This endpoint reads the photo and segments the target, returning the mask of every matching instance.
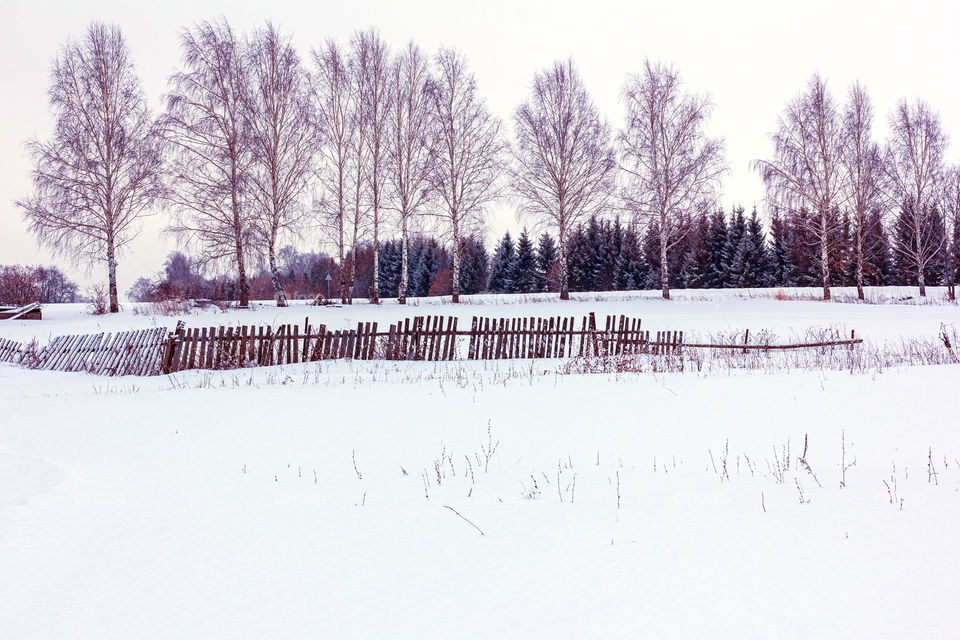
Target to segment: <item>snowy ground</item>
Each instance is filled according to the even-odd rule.
[[[960,436],[957,395],[960,365],[909,367],[855,375],[840,371],[561,375],[558,361],[489,363],[340,362],[138,379],[30,371],[0,364],[0,636],[21,638],[68,637],[687,637],[694,638],[953,637],[960,626],[957,533],[960,522]],[[708,332],[771,329],[784,336],[818,326],[851,327],[873,343],[937,335],[940,325],[960,326],[960,313],[954,305],[870,305],[789,301],[687,292],[668,304],[649,295],[563,304],[486,298],[456,312],[461,315],[638,314],[647,328]],[[81,316],[76,308],[45,307],[45,321],[0,326],[0,336],[26,339],[95,329],[172,324],[176,318]],[[390,306],[307,310],[313,323],[392,322],[406,313]],[[302,321],[306,310],[262,307],[254,312],[193,316],[187,324]],[[449,313],[452,308],[421,301],[414,312]]]

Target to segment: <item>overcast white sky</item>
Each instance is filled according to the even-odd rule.
[[[89,276],[39,249],[12,200],[29,194],[29,165],[23,154],[23,141],[32,136],[46,137],[52,125],[45,98],[50,62],[66,38],[79,36],[92,19],[118,23],[126,36],[147,94],[157,110],[170,72],[179,64],[178,33],[185,25],[223,13],[239,31],[271,20],[292,36],[303,57],[327,36],[345,41],[354,30],[375,24],[394,48],[412,38],[430,52],[440,45],[455,45],[468,56],[491,110],[507,122],[516,106],[527,96],[532,73],[558,59],[573,56],[597,105],[615,127],[623,120],[618,95],[626,74],[638,70],[645,56],[671,61],[679,67],[689,90],[710,93],[717,107],[709,126],[710,135],[725,137],[731,171],[724,185],[723,205],[742,204],[748,208],[762,200],[762,185],[748,168],[750,160],[769,155],[768,134],[785,102],[800,90],[814,70],[824,74],[837,97],[842,98],[851,82],[858,79],[869,88],[878,114],[877,136],[885,137],[887,116],[900,97],[925,99],[939,111],[952,140],[960,140],[960,87],[958,83],[960,4],[952,1],[796,2],[754,1],[582,2],[485,0],[473,3],[401,0],[371,1],[252,2],[239,0],[163,0],[159,2],[3,0],[0,20],[0,264],[57,262],[84,283],[101,276],[99,264]],[[159,234],[165,222],[162,211],[145,223],[143,232],[121,259],[118,274],[121,293],[139,276],[155,274],[174,242]],[[503,207],[490,223],[491,236],[520,226],[509,207]],[[953,143],[947,155],[952,162],[960,159],[960,143]]]

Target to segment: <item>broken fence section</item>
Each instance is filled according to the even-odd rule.
[[[0,339],[0,362],[7,362],[14,363],[19,362],[24,348],[21,343],[7,339]]]
[[[30,357],[30,368],[45,370],[66,371],[83,371],[103,375],[157,375],[160,371],[162,346],[167,339],[165,327],[144,330],[83,335],[72,335],[56,337],[49,345],[33,354],[22,351],[21,364]]]
[[[0,320],[38,320],[42,319],[42,310],[39,302],[34,302],[29,304],[21,306],[16,306],[0,305]]]

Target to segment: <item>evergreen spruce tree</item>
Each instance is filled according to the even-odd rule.
[[[592,216],[589,223],[587,236],[590,247],[591,262],[589,291],[606,291],[613,289],[613,274],[616,255],[616,243],[614,229],[610,222],[597,220],[595,216]]]
[[[894,276],[892,272],[892,262],[888,236],[882,223],[882,216],[879,210],[874,210],[869,215],[865,229],[863,244],[865,248],[865,254],[864,283],[869,286],[882,286],[894,284]]]
[[[660,247],[659,226],[655,220],[648,227],[644,236],[641,247],[645,270],[645,278],[641,288],[661,290]]]
[[[421,286],[424,275],[425,267],[424,263],[425,257],[424,248],[423,244],[418,237],[408,237],[407,288],[407,297],[419,297],[423,295],[421,291]]]
[[[834,285],[841,286],[856,286],[856,266],[853,230],[849,214],[845,211],[838,218],[836,226],[835,237],[833,238],[831,255],[832,259],[831,268],[831,278]]]
[[[728,232],[725,213],[722,209],[718,209],[710,218],[710,222],[705,249],[709,257],[710,266],[705,281],[705,287],[714,289],[723,288],[725,279],[725,271],[723,259],[723,253],[727,243],[727,236]]]
[[[681,270],[683,288],[701,289],[709,286],[712,263],[709,247],[710,233],[710,217],[702,213],[691,228],[687,240],[684,244],[683,263]]]
[[[772,285],[772,271],[770,259],[767,250],[766,234],[755,208],[746,224],[746,230],[741,246],[740,255],[741,267],[739,271],[738,287],[766,287]]]
[[[795,268],[792,262],[788,246],[789,242],[788,233],[789,229],[785,221],[776,211],[771,218],[771,231],[769,243],[770,286],[792,286],[791,276]]]
[[[489,261],[487,252],[483,242],[471,236],[461,239],[460,292],[465,295],[480,293],[486,290],[489,272]]]
[[[568,284],[570,291],[588,291],[592,289],[593,283],[594,259],[594,250],[590,243],[587,231],[583,226],[579,226],[569,236],[567,250],[568,274]]]
[[[524,228],[516,244],[516,252],[511,279],[513,284],[514,291],[518,293],[532,293],[537,291],[536,257],[533,245],[528,235],[526,228]]]
[[[913,227],[913,215],[901,206],[895,221],[893,231],[894,265],[896,284],[914,286],[918,285],[917,266],[910,257],[917,253],[918,239]],[[943,279],[946,251],[946,231],[943,217],[938,208],[934,208],[924,218],[919,240],[927,247],[940,247],[939,253],[929,262],[924,270],[925,285],[938,285]]]
[[[512,278],[514,272],[515,250],[514,244],[509,232],[507,231],[495,250],[491,263],[488,290],[492,293],[513,293],[515,290]]]
[[[380,287],[380,296],[386,298],[397,296],[400,278],[401,258],[399,241],[395,240],[384,241],[380,246],[378,271]]]
[[[789,278],[793,286],[806,287],[822,285],[822,279],[820,267],[820,258],[819,243],[810,230],[812,225],[808,221],[811,216],[807,211],[801,210],[788,217],[789,230],[788,237],[790,241],[788,247],[794,269]]]
[[[624,231],[621,248],[615,264],[614,282],[616,290],[636,290],[642,288],[646,279],[646,273],[639,238],[634,227],[631,226]]]
[[[727,229],[727,237],[721,255],[721,261],[723,276],[722,287],[737,287],[745,269],[742,244],[746,234],[746,221],[743,207],[735,207]]]
[[[587,222],[584,233],[585,249],[584,257],[586,265],[586,276],[580,290],[585,291],[595,291],[599,289],[598,282],[601,275],[601,253],[603,242],[603,231],[602,226],[595,215],[591,215]]]
[[[449,260],[447,253],[434,238],[428,238],[421,236],[415,236],[409,240],[408,265],[408,296],[415,297],[424,297],[429,295],[430,286],[435,276],[444,268],[448,266]]]
[[[606,251],[604,255],[603,262],[602,276],[603,284],[605,290],[620,290],[616,279],[617,267],[618,262],[623,249],[624,233],[624,229],[620,222],[619,216],[617,216],[612,225],[608,224],[608,238]]]
[[[558,282],[553,282],[550,274],[554,268],[557,261],[557,248],[556,243],[550,235],[545,232],[540,237],[538,242],[536,259],[538,286],[538,291],[546,292],[549,291],[555,291],[559,284]]]

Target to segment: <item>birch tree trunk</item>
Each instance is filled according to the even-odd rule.
[[[458,215],[454,212],[452,226],[452,240],[453,244],[452,261],[452,274],[451,291],[452,295],[451,299],[453,303],[460,303],[459,297],[460,287],[459,288],[461,254],[459,226],[456,220]]]

